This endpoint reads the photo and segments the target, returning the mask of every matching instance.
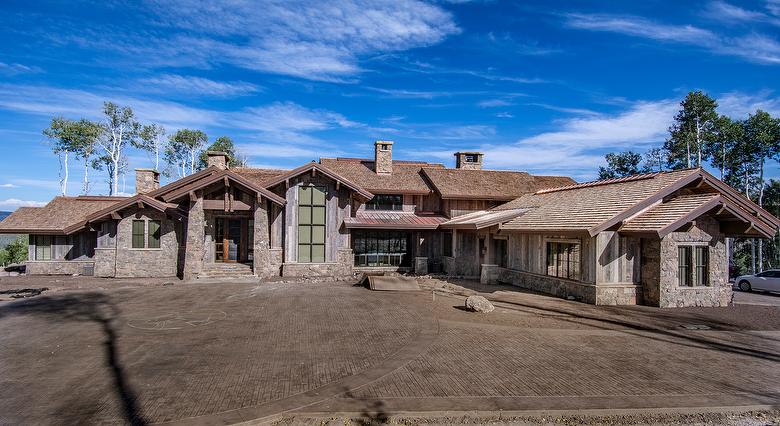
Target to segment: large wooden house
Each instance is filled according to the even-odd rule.
[[[135,197],[57,197],[42,208],[21,208],[0,223],[0,233],[30,234],[28,274],[91,274],[103,277],[145,277],[178,276],[188,279],[228,275],[281,276],[340,276],[362,271],[402,271],[421,274],[438,273],[504,283],[596,304],[648,304],[656,306],[721,306],[729,304],[732,290],[728,282],[726,237],[772,237],[780,225],[780,221],[701,168],[655,173],[579,184],[567,177],[531,175],[525,172],[484,170],[480,152],[456,152],[455,169],[434,163],[393,160],[393,142],[376,141],[374,159],[322,158],[292,170],[229,168],[225,153],[209,152],[209,168],[160,187],[158,171],[137,169]]]

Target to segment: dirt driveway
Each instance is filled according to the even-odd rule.
[[[392,413],[492,412],[521,413],[541,410],[695,408],[707,411],[720,407],[767,408],[780,405],[780,307],[741,305],[728,308],[663,310],[639,307],[597,307],[496,287],[465,290],[454,286],[415,293],[374,292],[342,283],[215,283],[133,286],[115,289],[107,282],[71,291],[67,285],[34,298],[0,304],[0,424],[39,423],[149,423],[172,422],[191,424],[231,423],[260,418],[282,420],[310,418],[334,412],[361,413],[367,418],[380,419]],[[477,290],[492,299],[498,308],[489,315],[461,311],[464,291]]]

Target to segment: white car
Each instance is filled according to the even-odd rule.
[[[734,280],[740,290],[745,291],[760,290],[774,292],[780,292],[780,269],[772,269],[753,275],[747,275],[739,276]]]

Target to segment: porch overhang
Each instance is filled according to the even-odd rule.
[[[222,181],[227,182],[233,182],[248,189],[259,197],[265,198],[279,205],[284,205],[286,200],[266,189],[256,185],[242,176],[227,170],[220,170],[172,191],[161,196],[166,202],[171,202],[189,196],[189,194],[213,184]]]
[[[178,211],[177,205],[163,202],[143,194],[138,194],[105,209],[97,212],[89,216],[84,220],[69,226],[63,230],[65,234],[70,234],[79,231],[89,224],[109,218],[114,219],[119,219],[118,212],[125,209],[133,207],[144,208],[150,208],[162,212],[179,220],[184,217],[182,213]]]
[[[433,230],[438,228],[447,218],[441,215],[421,215],[412,213],[390,212],[365,212],[352,217],[344,218],[344,226],[348,229],[378,229],[401,230]]]
[[[511,209],[507,210],[486,210],[474,212],[452,218],[440,226],[445,229],[469,229],[476,230],[498,225],[516,218],[524,214],[529,209]]]

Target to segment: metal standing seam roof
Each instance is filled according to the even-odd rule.
[[[441,228],[472,229],[480,229],[496,225],[518,217],[528,211],[528,209],[512,209],[508,210],[484,210],[470,213],[453,218],[441,224]]]
[[[360,212],[354,217],[348,217],[344,219],[344,224],[346,228],[353,229],[435,229],[448,219],[444,216],[440,215],[416,214],[409,212],[400,212],[372,211],[370,212]]]

